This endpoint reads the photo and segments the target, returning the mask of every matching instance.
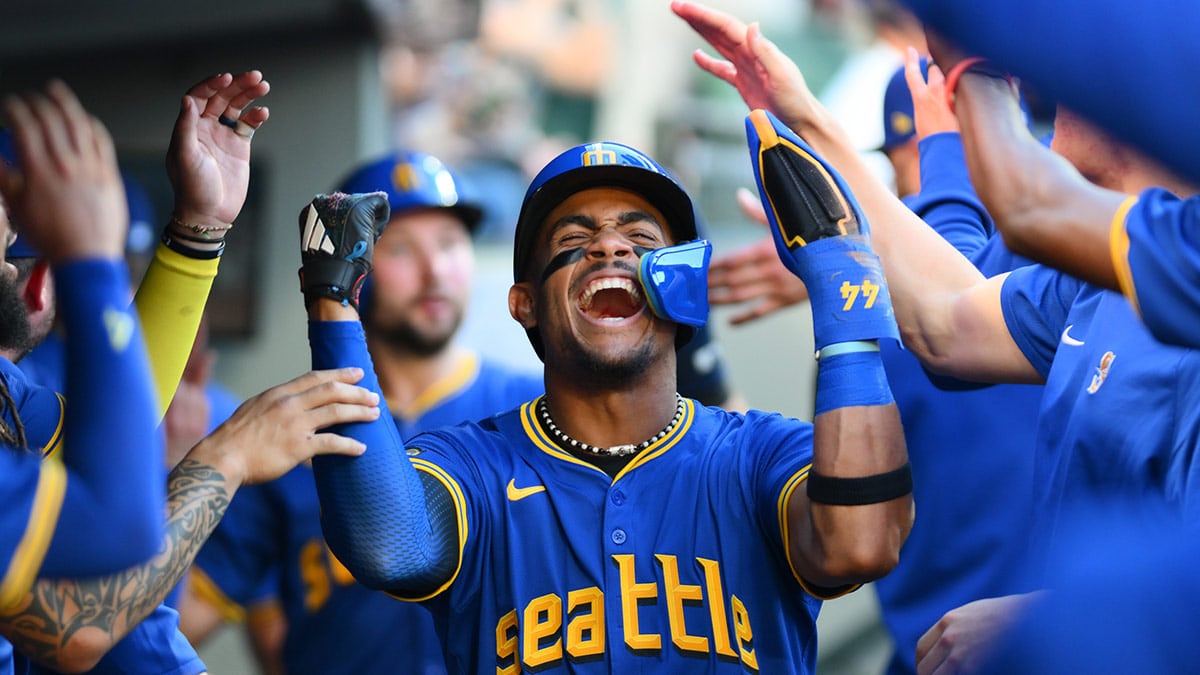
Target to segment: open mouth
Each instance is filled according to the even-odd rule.
[[[602,321],[617,321],[628,318],[640,312],[645,305],[644,297],[633,279],[621,277],[607,277],[594,280],[587,285],[580,296],[578,305],[585,315],[592,319]]]

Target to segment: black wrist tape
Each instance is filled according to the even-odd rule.
[[[865,505],[885,502],[910,494],[913,488],[911,465],[907,462],[893,471],[867,476],[852,478],[843,478],[824,476],[810,470],[807,480],[807,493],[810,501],[823,504],[848,506]]]

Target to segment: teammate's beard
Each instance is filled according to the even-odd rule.
[[[446,348],[453,338],[462,320],[460,313],[447,330],[436,333],[422,332],[410,322],[403,320],[397,320],[386,326],[380,325],[378,321],[370,320],[365,327],[370,334],[395,349],[421,357],[433,356]]]
[[[34,346],[29,321],[29,311],[22,299],[16,281],[4,275],[0,275],[0,350],[12,353],[18,358],[28,353]]]

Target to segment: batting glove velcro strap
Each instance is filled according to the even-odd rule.
[[[868,222],[843,179],[802,140],[766,110],[754,110],[746,119],[746,129],[753,170],[778,254],[786,267],[806,283],[813,313],[815,346],[818,350],[832,343],[885,338],[899,339],[889,295],[879,260],[870,247]]]
[[[390,212],[386,192],[375,192],[363,194],[336,193],[316,196],[299,214],[302,266],[298,272],[307,307],[318,298],[326,297],[358,308],[359,296],[364,280],[371,270],[374,245],[388,223]]]

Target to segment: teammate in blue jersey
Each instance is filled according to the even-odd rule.
[[[987,279],[936,236],[872,177],[838,127],[804,85],[798,69],[755,30],[730,17],[687,3],[676,3],[730,62],[702,55],[696,59],[710,71],[738,85],[741,92],[786,112],[787,121],[843,172],[865,210],[879,223],[874,237],[895,295],[897,317],[908,347],[932,370],[969,379],[1045,383],[1034,458],[1035,518],[1030,528],[1032,559],[1038,567],[1064,553],[1053,549],[1062,526],[1078,511],[1103,507],[1139,521],[1184,532],[1197,521],[1196,499],[1188,492],[1199,470],[1191,453],[1200,422],[1192,411],[1200,409],[1200,387],[1184,374],[1198,365],[1196,352],[1162,345],[1149,334],[1123,296],[1036,264]],[[976,96],[959,97],[956,105],[973,178],[982,194],[982,181],[1003,181],[1028,211],[1056,207],[1057,201],[1034,182],[1038,173],[1018,160],[1025,145],[1007,143],[1016,134],[1026,134],[1014,90],[1004,78],[969,78],[987,86],[970,88]],[[1032,596],[1008,596],[974,602],[947,614],[918,643],[918,673],[976,668],[985,658],[999,629],[1014,618]],[[1156,183],[1175,184],[1157,165],[1134,162],[1110,166],[1104,176],[1108,188],[1135,192]],[[1090,151],[1071,157],[1085,163],[1105,141],[1093,137],[1073,147]],[[1138,409],[1138,425],[1126,424],[1129,409]],[[989,162],[990,171],[978,171],[977,161]]]
[[[348,425],[340,431],[365,441],[369,451],[350,462],[313,461],[325,534],[331,548],[363,584],[421,604],[431,612],[450,672],[630,672],[686,668],[717,672],[813,672],[816,652],[815,619],[821,602],[890,570],[912,521],[911,479],[899,421],[879,360],[878,341],[895,337],[886,288],[866,244],[867,225],[835,176],[810,159],[794,137],[761,111],[747,121],[747,133],[764,196],[777,202],[780,255],[814,287],[830,266],[839,268],[863,299],[848,304],[833,286],[814,306],[816,344],[821,350],[815,425],[755,410],[740,415],[677,396],[675,350],[707,316],[707,242],[697,241],[691,198],[653,159],[628,146],[603,141],[569,149],[550,162],[534,179],[525,197],[514,240],[514,280],[508,306],[543,360],[546,395],[490,418],[401,440],[388,424]],[[370,363],[353,295],[338,281],[366,273],[370,259],[346,255],[371,243],[387,216],[379,195],[320,195],[301,214],[304,289],[314,364]],[[830,207],[813,213],[789,198],[796,189]]]
[[[363,296],[365,334],[384,396],[401,437],[488,416],[532,399],[542,392],[542,378],[501,365],[454,342],[470,296],[474,265],[472,236],[481,221],[482,206],[438,159],[423,153],[400,151],[370,161],[353,170],[339,185],[344,192],[385,192],[392,215],[388,227],[374,248],[374,267]],[[288,672],[403,673],[444,673],[445,663],[430,614],[420,606],[398,602],[361,585],[327,549],[320,527],[320,509],[310,467],[299,467],[276,481],[243,491],[198,558],[195,600],[221,610],[225,617],[237,617],[260,595],[264,579],[278,579],[276,591],[287,624],[286,638],[274,660]],[[185,632],[199,640],[213,627],[211,610],[192,623],[185,610]]]
[[[17,156],[36,157],[38,170],[21,175],[9,166],[0,166],[0,186],[5,206],[0,212],[0,231],[7,245],[14,235],[9,216],[21,218],[23,234],[39,243],[63,275],[62,285],[74,292],[62,315],[83,344],[94,343],[88,353],[74,361],[68,388],[83,400],[60,419],[63,429],[75,432],[74,440],[61,452],[62,463],[42,463],[40,455],[26,450],[29,444],[8,388],[3,386],[5,417],[0,426],[0,440],[7,448],[0,456],[8,501],[2,530],[4,573],[0,582],[0,607],[8,613],[24,598],[35,579],[42,576],[75,577],[106,573],[146,560],[154,551],[161,528],[159,512],[162,487],[147,460],[162,449],[153,432],[153,397],[137,321],[118,292],[124,273],[112,248],[124,229],[119,214],[120,189],[114,165],[109,172],[112,147],[108,134],[91,124],[69,88],[53,82],[33,107],[31,97],[6,99],[4,112],[15,128]],[[5,262],[0,276],[10,298],[3,312],[4,331],[12,332],[21,316],[15,268]],[[81,146],[45,145],[37,129],[43,125],[52,133],[77,132]],[[103,530],[114,521],[125,522],[126,536],[117,542]],[[108,387],[120,387],[128,393],[119,399],[104,393]],[[111,326],[123,328],[118,335],[104,329],[106,312]],[[78,197],[71,204],[56,201],[63,194]]]
[[[1042,388],[1028,385],[999,385],[980,388],[952,382],[953,391],[935,387],[914,355],[893,344],[883,349],[885,369],[902,418],[909,453],[914,459],[914,498],[920,510],[895,570],[873,584],[881,604],[882,618],[894,642],[888,673],[916,673],[914,657],[918,639],[947,611],[974,600],[1030,589],[1019,574],[1028,552],[1020,534],[1031,519],[1034,430]],[[968,176],[956,119],[943,99],[941,70],[931,67],[928,85],[923,77],[927,66],[913,50],[889,82],[884,98],[884,142],[881,149],[895,169],[897,191],[904,203],[987,275],[1030,263],[1007,250],[975,194]],[[808,299],[798,279],[786,279],[768,238],[714,262],[712,269],[721,282],[714,299],[721,304],[732,298],[773,310]],[[767,222],[760,204],[755,210],[743,207],[752,218]],[[759,281],[769,277],[769,287]]]
[[[1185,198],[1195,191],[1181,179],[1173,179],[1173,185],[1155,185],[1134,195],[1101,187],[1087,169],[1077,171],[1047,158],[1047,153],[1015,133],[1010,140],[1023,148],[1023,160],[1031,171],[1037,171],[1047,192],[1056,195],[1060,206],[1055,212],[1042,212],[1036,220],[1020,213],[1019,200],[1003,190],[981,194],[989,208],[1001,209],[1012,215],[999,221],[1009,242],[1033,258],[1101,286],[1124,293],[1154,335],[1165,342],[1186,347],[1200,347],[1193,325],[1200,312],[1200,251],[1190,234],[1200,213],[1200,198]],[[988,77],[967,66],[957,88],[968,107],[974,90],[989,87]],[[1059,116],[1068,135],[1075,126],[1086,128],[1089,136],[1096,133],[1081,113],[1059,106]],[[946,42],[931,35],[930,42],[940,48],[948,62],[963,62],[963,55]],[[1119,148],[1119,156],[1110,157],[1104,168],[1113,162],[1126,163],[1125,155],[1138,152],[1122,143],[1106,142],[1107,147]],[[1150,159],[1138,156],[1137,164],[1147,165]]]
[[[197,673],[205,668],[177,629],[174,611],[159,605],[217,517],[239,481],[270,479],[315,452],[357,452],[357,448],[334,436],[314,434],[319,427],[340,419],[369,419],[378,414],[371,393],[344,385],[357,379],[357,372],[311,374],[265,393],[193,451],[169,481],[167,536],[155,544],[163,551],[149,563],[87,580],[39,579],[31,593],[20,593],[0,615],[0,630],[17,646],[18,668],[24,673],[27,658],[59,670],[136,673]],[[266,118],[266,110],[248,105],[268,87],[260,73],[214,76],[194,86],[184,98],[167,163],[176,192],[175,221],[168,228],[137,299],[160,392],[170,393],[189,352],[196,324],[187,318],[203,307],[229,224],[240,210],[246,189],[250,135]],[[64,457],[77,438],[151,446],[154,453],[135,462],[155,474],[154,485],[161,485],[164,451],[159,436],[151,432],[163,408],[156,406],[148,371],[134,368],[104,348],[112,341],[142,344],[135,323],[122,324],[129,291],[129,276],[112,274],[113,284],[101,284],[108,276],[87,280],[119,298],[103,319],[111,337],[90,340],[86,347],[68,351],[68,393],[78,393],[78,363],[94,349],[129,374],[120,378],[102,370],[87,376],[114,389],[96,391],[65,408]],[[82,223],[113,221],[123,243],[123,208],[119,178],[108,189],[119,201],[100,199],[107,171],[118,175],[110,147],[93,158],[37,152],[66,131],[44,121],[47,113],[36,100],[31,106],[41,121],[28,114],[12,116],[19,163],[25,185],[47,182],[56,189],[17,193],[21,231],[37,235],[36,220],[56,215],[46,204],[76,205],[80,213],[66,213]],[[92,397],[130,410],[105,414],[138,430],[135,418],[140,387],[149,408],[147,438],[97,433],[70,424],[73,411],[91,412]],[[120,260],[122,248],[95,227],[75,235],[85,243],[34,238],[33,245],[55,263],[55,252],[70,244],[83,251],[91,237],[105,254]],[[72,98],[63,100],[60,124],[78,134],[85,150],[91,141],[80,129],[108,138]],[[53,302],[43,279],[12,298],[28,300],[30,310]],[[70,328],[77,301],[88,293],[60,280],[62,308]],[[94,560],[87,531],[71,532],[76,556]],[[134,470],[133,459],[111,451],[105,460],[126,475]],[[190,506],[206,497],[216,518],[201,519]],[[5,372],[6,380],[37,391],[15,368]],[[56,267],[55,276],[77,282],[70,267]],[[55,429],[43,416],[32,415],[29,422]],[[161,526],[161,502],[153,507],[153,522]],[[44,437],[50,432],[30,427],[31,437]],[[88,523],[111,537],[111,526]],[[26,312],[16,316],[29,330],[30,318]],[[65,177],[47,171],[48,165],[64,169]],[[19,422],[24,412],[19,406],[12,412]],[[50,92],[59,97],[69,94],[64,88]],[[292,434],[275,428],[287,423]]]

